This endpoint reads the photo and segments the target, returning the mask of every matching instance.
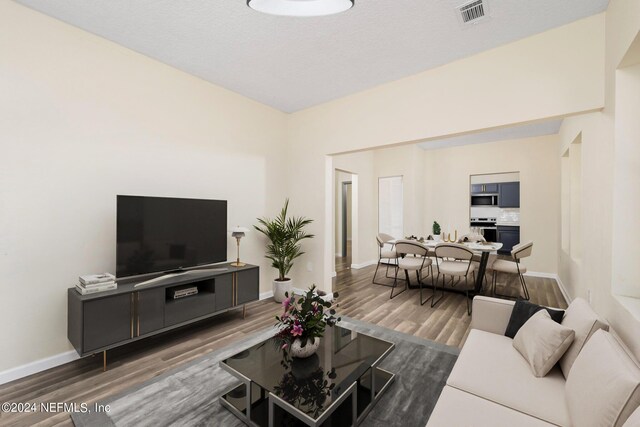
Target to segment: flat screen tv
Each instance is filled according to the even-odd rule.
[[[211,200],[117,195],[117,224],[116,277],[123,277],[175,270],[226,261],[227,257],[227,202],[222,200]]]

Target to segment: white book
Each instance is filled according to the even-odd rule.
[[[79,283],[81,286],[88,289],[91,288],[106,286],[116,284],[116,282],[112,280],[107,282],[102,282],[90,284],[87,284]]]
[[[100,273],[102,274],[97,274],[85,275],[79,276],[79,281],[85,285],[101,283],[107,282],[111,282],[115,281],[115,276],[109,273]]]
[[[76,285],[76,289],[80,294],[85,295],[97,293],[117,289],[117,284],[115,283],[110,285],[87,288],[86,288],[80,285]]]

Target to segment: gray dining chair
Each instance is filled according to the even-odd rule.
[[[500,294],[496,292],[497,278],[497,274],[500,273],[517,274],[523,291],[525,300],[529,300],[530,298],[524,275],[528,269],[519,261],[531,255],[532,252],[533,242],[529,241],[513,246],[511,253],[512,260],[497,259],[492,263],[493,275],[493,294],[498,296],[510,298],[518,298],[511,295]]]
[[[390,287],[392,284],[376,281],[378,271],[384,260],[386,260],[386,266],[385,277],[389,279],[394,279],[394,276],[389,276],[389,267],[392,262],[396,262],[393,268],[397,270],[397,254],[394,248],[394,244],[389,242],[395,240],[393,236],[383,233],[379,233],[376,237],[376,239],[378,246],[379,257],[372,281],[373,284]]]
[[[453,287],[455,278],[460,280],[464,277],[465,283],[465,292],[467,303],[467,312],[471,316],[471,304],[469,298],[469,275],[474,273],[475,267],[472,261],[474,253],[471,250],[462,245],[454,243],[445,243],[436,245],[435,251],[438,274],[437,282],[439,280],[441,273],[443,277],[442,296],[435,301],[435,295],[431,303],[432,307],[444,297],[444,290],[447,275],[451,277],[451,284]]]
[[[408,279],[410,271],[415,271],[420,291],[419,295],[420,299],[420,304],[423,305],[428,301],[435,296],[435,283],[433,277],[433,261],[428,256],[428,251],[426,247],[413,241],[403,240],[396,242],[395,249],[398,255],[397,262],[398,268],[396,269],[394,282],[390,297],[391,300],[408,289]],[[423,290],[422,271],[427,267],[431,278],[433,293],[429,298],[423,300]],[[404,289],[395,295],[394,293],[398,280],[398,272],[403,269],[407,277]]]

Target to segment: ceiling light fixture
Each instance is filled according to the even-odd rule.
[[[343,12],[354,6],[354,0],[247,0],[247,5],[254,10],[273,15],[288,16],[305,17],[322,16],[335,14]]]

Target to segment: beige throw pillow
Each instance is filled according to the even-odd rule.
[[[514,338],[512,345],[525,359],[529,364],[533,373],[537,377],[544,377],[558,361],[570,346],[576,333],[572,330],[559,324],[552,320],[549,314],[546,310],[540,310],[529,319],[520,329]]]
[[[640,369],[611,334],[602,330],[598,330],[593,334],[577,357],[567,379],[565,387],[566,402],[573,425],[578,426],[596,426],[619,427],[623,425],[640,404]],[[633,425],[633,418],[628,425]]]
[[[562,371],[565,378],[568,378],[573,363],[584,346],[589,339],[597,330],[602,329],[608,332],[608,326],[594,311],[584,299],[576,298],[569,306],[566,310],[561,324],[575,331],[575,338],[571,346],[566,352],[559,362]]]

